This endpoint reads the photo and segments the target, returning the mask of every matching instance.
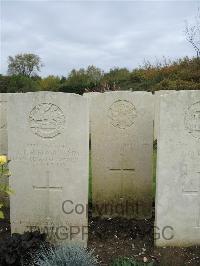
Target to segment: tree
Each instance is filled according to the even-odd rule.
[[[87,76],[88,74],[88,78],[90,83],[94,84],[94,86],[97,86],[98,85],[100,81],[103,76],[103,71],[99,68],[96,67],[92,65],[90,67],[89,65],[86,71]]]
[[[87,69],[82,68],[78,69],[79,70],[74,69],[70,72],[67,78],[60,87],[61,91],[71,92],[75,92],[79,94],[81,94],[87,91],[93,90],[100,85],[100,80],[102,79],[103,75],[103,71],[100,69],[92,65],[90,66],[88,66]]]
[[[10,80],[11,77],[9,76],[4,76],[0,74],[0,93],[6,93],[8,91]]]
[[[86,87],[90,84],[88,74],[86,72],[84,68],[81,68],[78,70],[73,69],[69,74],[66,82],[69,86],[76,87]]]
[[[195,50],[198,58],[200,57],[200,9],[198,9],[197,16],[195,18],[195,23],[193,25],[189,25],[187,21],[186,22],[185,31],[186,39],[192,46]]]
[[[46,91],[58,91],[58,89],[60,85],[60,78],[56,76],[51,75],[47,77],[40,80],[40,84],[41,90]]]
[[[10,77],[9,85],[7,89],[7,92],[11,93],[20,92],[28,92],[32,91],[34,92],[39,90],[40,89],[39,82],[34,80],[30,77],[25,76],[21,75],[14,75]]]
[[[104,91],[113,90],[121,90],[126,89],[127,85],[125,84],[129,81],[130,77],[130,73],[128,69],[126,68],[112,68],[114,69],[110,69],[110,71],[104,75],[104,76],[101,81],[103,88],[104,86]]]
[[[36,76],[37,74],[41,69],[41,68],[43,65],[39,56],[34,54],[30,54],[32,53],[28,54],[19,54],[13,57],[11,56],[8,57],[8,74],[11,75],[20,75],[28,77]]]
[[[86,74],[84,69],[81,69],[77,70],[73,69],[68,76],[66,80],[67,81],[62,82],[59,88],[59,91],[63,92],[72,93],[82,94],[85,92],[85,88],[87,88],[89,84],[88,83],[88,78]]]

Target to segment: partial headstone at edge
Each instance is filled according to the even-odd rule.
[[[161,96],[160,111],[160,125],[158,141],[158,146],[156,198],[156,214],[155,241],[157,246],[191,246],[200,244],[200,91],[180,91],[175,93]]]

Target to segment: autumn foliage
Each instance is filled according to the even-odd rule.
[[[60,77],[51,75],[47,77],[43,78],[37,75],[30,77],[22,75],[14,75],[6,76],[0,75],[0,92],[17,92],[38,91],[42,90],[51,91],[60,91],[70,93],[74,93],[83,94],[84,92],[97,91],[102,92],[116,90],[149,91],[163,90],[196,90],[200,89],[200,58],[187,58],[180,59],[173,62],[165,59],[159,62],[153,64],[145,61],[143,65],[132,70],[125,68],[114,68],[106,72],[94,66],[90,66],[85,69],[82,68],[77,70],[73,69],[68,75]]]

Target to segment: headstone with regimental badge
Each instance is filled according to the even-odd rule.
[[[18,93],[10,96],[8,106],[8,153],[11,160],[10,165],[10,184],[15,193],[11,197],[10,216],[12,233],[23,233],[24,231],[37,230],[47,233],[48,239],[54,243],[67,242],[71,242],[86,245],[87,241],[87,216],[86,209],[88,198],[88,159],[89,155],[88,146],[89,122],[87,101],[81,96],[73,94],[46,92],[38,92],[36,93]],[[84,207],[84,211],[80,212],[75,212],[74,207],[79,204]]]
[[[7,103],[8,94],[6,93],[0,93],[0,155],[7,155],[7,121],[6,117]]]
[[[121,217],[142,219],[151,217],[152,213],[152,165],[153,143],[153,94],[145,92],[115,91],[103,93],[96,96],[92,99],[91,106],[91,143],[92,165],[92,185],[93,207],[93,214],[96,216],[109,217],[113,217],[117,216]]]
[[[155,232],[156,242],[157,246],[188,246],[200,244],[200,155],[200,91],[180,91],[175,93],[161,96],[160,109],[160,122],[158,138],[158,149],[156,197],[156,230],[160,230]],[[158,232],[164,232],[161,234]]]

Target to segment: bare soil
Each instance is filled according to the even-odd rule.
[[[164,266],[182,266],[187,265],[196,266],[200,266],[200,247],[177,248],[173,247],[159,248],[154,246],[154,218],[147,220],[130,220],[118,218],[112,219],[108,219],[92,218],[90,215],[89,224],[89,248],[94,250],[95,254],[97,255],[101,265],[110,265],[115,258],[122,257],[127,257],[132,258],[137,261],[154,262],[155,266],[159,265]]]
[[[176,248],[158,248],[154,246],[153,237],[154,218],[147,220],[143,220],[139,221],[135,220],[129,220],[120,218],[108,219],[92,218],[91,213],[89,216],[89,240],[88,245],[89,249],[93,249],[95,254],[98,258],[100,265],[111,265],[114,259],[121,257],[127,257],[132,258],[137,261],[141,261],[152,262],[153,260],[155,266],[159,265],[164,266],[182,266],[187,265],[196,266],[200,266],[200,247]],[[7,211],[5,220],[0,220],[0,240],[6,239],[10,235],[9,210]]]

